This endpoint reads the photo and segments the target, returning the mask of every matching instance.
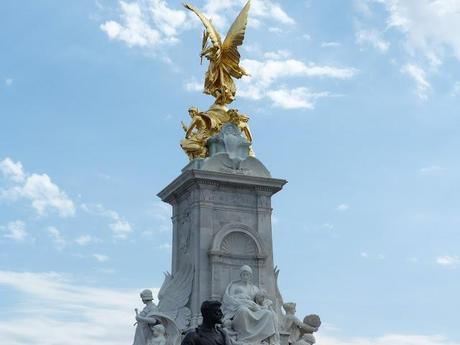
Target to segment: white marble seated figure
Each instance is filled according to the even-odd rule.
[[[271,303],[252,282],[252,269],[246,265],[241,267],[240,272],[240,279],[232,282],[227,286],[223,299],[222,307],[224,315],[224,324],[228,329],[229,321],[230,319],[232,328],[237,334],[235,341],[240,344],[259,344],[266,341],[270,344],[279,344],[279,332],[277,331],[276,316],[269,306]],[[256,301],[256,295],[258,298],[259,305]]]
[[[150,329],[152,333],[150,337],[148,338],[147,345],[166,345],[165,328],[163,325],[159,324],[149,324]]]
[[[282,327],[284,331],[289,332],[290,334],[288,342],[291,344],[295,344],[301,339],[304,334],[310,334],[317,331],[319,327],[314,327],[304,322],[303,322],[295,316],[296,310],[296,304],[291,302],[289,303],[284,303],[283,308],[287,314],[284,317],[284,322]]]

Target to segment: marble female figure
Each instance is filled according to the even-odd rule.
[[[152,332],[149,325],[150,324],[154,325],[160,322],[153,318],[148,318],[157,310],[157,306],[153,302],[153,295],[151,290],[145,289],[140,294],[142,301],[145,305],[144,309],[139,313],[138,309],[135,309],[136,315],[136,321],[137,325],[133,345],[146,345],[148,340],[151,336]]]
[[[234,281],[227,286],[223,299],[222,307],[224,315],[224,320],[231,320],[232,329],[237,332],[237,342],[245,344],[259,344],[263,341],[267,341],[271,344],[278,343],[279,335],[277,331],[276,317],[274,312],[270,309],[256,303],[256,297],[260,292],[259,288],[252,283],[252,269],[246,265],[241,267],[240,272],[240,280]]]

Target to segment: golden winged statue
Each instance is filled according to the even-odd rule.
[[[183,4],[186,8],[192,11],[197,15],[204,25],[205,29],[200,57],[206,57],[209,61],[209,66],[205,76],[204,93],[214,96],[216,99],[215,103],[224,106],[230,103],[234,100],[236,92],[236,87],[232,78],[240,78],[244,75],[248,75],[244,69],[239,65],[240,61],[240,55],[237,48],[242,45],[244,39],[250,5],[249,0],[231,26],[223,42],[220,35],[208,18],[194,6],[189,4]],[[211,44],[207,45],[210,38]]]
[[[248,73],[240,66],[240,55],[237,48],[242,45],[244,39],[250,5],[249,0],[231,26],[223,42],[220,35],[207,17],[195,7],[189,4],[183,5],[197,15],[205,27],[200,55],[201,59],[205,56],[209,61],[209,66],[205,75],[204,88],[204,93],[211,95],[215,98],[214,104],[206,111],[201,112],[195,107],[190,107],[189,112],[191,120],[189,127],[182,123],[186,136],[181,142],[181,147],[191,160],[198,158],[206,158],[208,155],[207,140],[218,133],[224,123],[233,122],[250,143],[252,143],[252,136],[248,124],[249,118],[245,115],[241,114],[235,109],[229,109],[225,106],[235,100],[236,88],[233,78],[239,79]],[[248,154],[253,155],[252,146]]]

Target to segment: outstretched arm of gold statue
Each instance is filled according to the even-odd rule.
[[[188,138],[189,138],[194,128],[196,127],[197,123],[195,117],[192,121],[192,122],[188,128],[187,127],[185,137]],[[185,126],[184,130],[186,128]]]

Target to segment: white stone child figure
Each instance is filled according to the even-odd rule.
[[[266,298],[266,293],[264,290],[260,290],[256,293],[255,298],[255,302],[263,309],[267,309],[271,310],[272,302],[270,299]]]
[[[296,342],[295,345],[312,345],[316,343],[316,339],[315,338],[312,334],[308,333],[307,333],[303,335],[301,339]]]
[[[310,334],[317,331],[318,329],[307,324],[298,319],[295,314],[296,312],[296,304],[291,302],[292,303],[287,303],[283,304],[283,308],[287,314],[284,317],[284,321],[283,330],[289,332],[290,334],[288,342],[291,344],[294,344],[301,340],[303,335]],[[314,342],[314,336],[313,339]]]
[[[147,344],[145,345],[166,345],[165,330],[164,326],[160,324],[149,324],[150,329],[152,332],[152,336],[147,340]]]

